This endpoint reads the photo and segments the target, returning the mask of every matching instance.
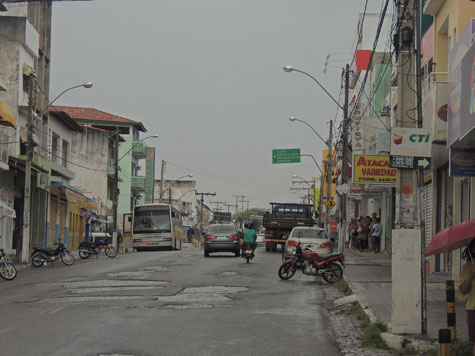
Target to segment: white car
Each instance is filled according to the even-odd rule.
[[[262,229],[257,235],[257,237],[256,242],[258,243],[262,243],[264,240],[265,235],[264,233],[264,229]]]
[[[292,256],[298,243],[300,242],[302,249],[308,248],[312,251],[316,252],[321,256],[325,256],[331,254],[333,251],[333,247],[332,242],[329,238],[326,230],[322,228],[313,226],[315,227],[294,227],[285,243],[284,258]]]

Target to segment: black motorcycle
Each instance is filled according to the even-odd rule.
[[[118,250],[112,246],[112,237],[108,237],[103,240],[97,240],[96,242],[92,242],[82,241],[79,246],[79,257],[82,259],[86,259],[92,254],[99,255],[103,250],[107,256],[111,258],[117,257]]]
[[[75,260],[73,255],[70,250],[66,249],[65,245],[59,239],[56,249],[50,248],[33,247],[33,251],[31,255],[32,263],[33,267],[40,267],[49,262],[54,262],[60,259],[65,265],[70,266],[74,264]]]
[[[246,242],[243,251],[243,253],[241,257],[246,259],[246,261],[247,263],[255,257],[254,252],[253,252],[251,244],[247,243]]]

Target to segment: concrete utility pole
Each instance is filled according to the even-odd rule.
[[[36,81],[33,73],[31,73],[28,82],[28,94],[29,98],[28,107],[28,129],[26,149],[25,176],[24,203],[23,228],[21,247],[21,262],[25,264],[29,262],[30,250],[30,233],[31,231],[30,226],[31,218],[30,220],[31,204],[31,170],[33,154],[33,108],[35,104],[35,91]]]
[[[349,91],[349,66],[347,63],[345,70],[345,102],[343,108],[344,117],[343,120],[343,137],[342,160],[342,173],[341,185],[345,184],[347,181],[347,174],[348,152],[348,130],[349,120],[348,113]],[[346,239],[347,235],[347,192],[341,196],[341,233],[339,237],[339,251],[341,254],[344,250],[344,243]]]
[[[333,141],[332,143],[333,137],[333,122],[334,121],[330,120],[329,133],[328,145],[327,168],[327,203],[332,197],[331,198],[332,190],[332,157],[333,153],[332,151]],[[330,227],[331,214],[331,210],[327,206],[326,227],[327,231],[329,231]]]
[[[114,138],[114,177],[113,212],[113,218],[112,243],[115,248],[117,248],[117,234],[118,214],[118,210],[119,188],[118,184],[119,182],[119,141],[119,129],[117,126]]]
[[[425,271],[424,260],[420,254],[424,251],[423,236],[423,220],[417,212],[421,212],[422,200],[418,198],[418,181],[416,169],[397,169],[396,197],[400,211],[396,211],[396,228],[393,232],[392,252],[392,329],[394,333],[425,334],[427,330],[425,310]],[[398,11],[398,20],[401,25],[398,38],[399,42],[397,89],[398,106],[397,115],[397,127],[416,128],[418,120],[413,117],[416,106],[416,95],[415,69],[421,64],[414,55],[413,46],[420,47],[420,42],[414,38],[414,33],[420,29],[413,26],[413,20],[420,18],[420,0],[409,0],[400,4]],[[419,106],[417,111],[419,115],[420,100],[418,100]],[[412,255],[407,253],[413,251]]]
[[[203,215],[204,209],[203,211],[204,201],[204,196],[216,196],[216,193],[202,193],[196,192],[196,195],[201,195],[200,204],[200,232],[203,232]]]

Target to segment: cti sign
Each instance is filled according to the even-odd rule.
[[[404,156],[427,157],[431,157],[432,140],[431,139],[431,129],[417,129],[409,128],[393,127],[391,130],[391,145],[390,154],[394,156]]]

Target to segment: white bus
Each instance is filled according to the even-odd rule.
[[[140,250],[162,247],[168,247],[172,249],[182,249],[184,242],[184,235],[182,225],[182,218],[180,212],[169,204],[154,203],[135,206],[132,219],[132,233],[133,249]]]

